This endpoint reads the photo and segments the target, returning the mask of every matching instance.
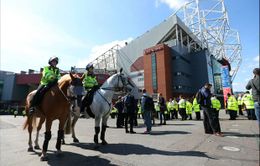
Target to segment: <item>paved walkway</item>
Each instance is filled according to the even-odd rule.
[[[235,121],[228,120],[228,116],[222,110],[220,116],[222,130],[225,136],[221,137],[204,134],[202,121],[175,121],[167,121],[167,125],[154,125],[152,135],[147,135],[141,134],[145,130],[142,119],[139,119],[139,127],[135,128],[136,134],[125,134],[124,130],[115,128],[116,123],[115,119],[109,119],[109,126],[106,137],[109,145],[101,146],[95,150],[93,142],[94,126],[94,119],[80,119],[76,127],[77,136],[81,143],[77,144],[73,143],[70,135],[66,135],[66,145],[62,146],[63,154],[61,157],[56,156],[55,151],[55,146],[57,135],[57,121],[55,121],[52,130],[52,138],[49,145],[49,161],[45,162],[41,162],[38,156],[40,151],[32,152],[27,152],[28,133],[21,128],[25,118],[21,117],[14,118],[13,116],[0,116],[0,166],[27,166],[50,165],[60,165],[64,166],[68,165],[98,165],[119,165],[158,166],[165,166],[169,165],[180,166],[200,166],[204,165],[209,166],[259,166],[259,129],[256,121],[249,121],[244,117],[240,117]],[[40,136],[40,145],[42,145],[44,134],[44,130],[42,130]]]

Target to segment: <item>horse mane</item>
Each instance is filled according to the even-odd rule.
[[[70,74],[66,74],[64,75],[59,79],[58,84],[58,85],[60,88],[64,86],[64,85],[68,85],[70,83],[71,79]]]

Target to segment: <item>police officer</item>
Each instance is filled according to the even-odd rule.
[[[238,103],[239,113],[239,115],[243,115],[242,108],[242,96],[243,95],[239,94],[237,99]]]
[[[84,111],[85,106],[86,108],[87,102],[91,103],[91,101],[88,101],[93,98],[94,93],[97,89],[98,87],[98,83],[95,75],[94,74],[94,65],[91,63],[86,66],[86,68],[87,72],[85,73],[84,74],[83,85],[85,89],[87,92],[87,93],[84,97],[82,103],[80,111],[82,114]]]
[[[196,97],[196,95],[193,100],[193,105],[192,103],[193,111],[194,111],[196,116],[196,120],[200,120],[201,119],[200,110],[200,104],[198,104]]]
[[[192,120],[192,104],[189,100],[188,98],[186,101],[186,113],[188,117],[189,115],[189,120]]]
[[[229,93],[227,94],[228,98],[227,103],[227,108],[230,115],[230,119],[228,120],[236,120],[238,108],[238,104],[236,98],[232,95]]]
[[[59,68],[56,67],[59,61],[58,57],[54,56],[55,57],[51,57],[48,62],[49,66],[44,67],[42,72],[42,76],[39,87],[37,89],[36,93],[33,98],[31,102],[30,109],[29,113],[32,114],[34,111],[35,113],[35,107],[39,105],[41,101],[42,98],[47,91],[53,86],[57,83],[61,76]]]
[[[250,120],[256,120],[256,117],[254,107],[254,103],[253,96],[248,92],[250,91],[245,91],[247,92],[243,95],[242,100],[242,102],[245,106],[249,121]]]
[[[181,95],[180,94],[180,99],[178,103],[179,107],[179,114],[181,115],[182,119],[182,120],[186,120],[187,119],[186,108],[186,102],[183,96]]]
[[[221,103],[220,102],[216,97],[217,96],[213,95],[212,94],[211,101],[213,112],[213,117],[216,122],[217,130],[218,133],[219,131],[220,136],[223,136],[221,132],[221,129],[219,121],[219,111],[221,107]]]

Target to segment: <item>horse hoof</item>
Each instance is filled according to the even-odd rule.
[[[62,145],[65,145],[66,144],[65,141],[62,141]]]
[[[35,148],[33,149],[37,149],[40,150],[40,148],[38,145],[33,147]]]
[[[48,161],[48,157],[46,156],[41,156],[40,160],[43,161]]]
[[[94,143],[97,144],[98,144],[98,137],[94,136]]]
[[[101,144],[103,145],[107,145],[108,144],[104,139]]]
[[[31,147],[29,147],[27,151],[30,152],[34,152],[33,148]]]
[[[76,138],[74,138],[73,141],[75,143],[79,143],[79,140]]]

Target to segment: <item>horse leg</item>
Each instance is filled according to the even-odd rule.
[[[105,134],[107,126],[107,124],[108,116],[106,116],[102,118],[102,126],[101,135],[100,139],[102,140],[102,145],[104,145],[108,144],[105,139]]]
[[[99,117],[95,117],[95,130],[94,141],[97,145],[98,143],[98,135],[100,131],[100,120],[101,118]]]
[[[44,124],[45,118],[43,117],[41,117],[37,128],[36,138],[34,142],[35,144],[34,148],[36,149],[40,149],[38,142],[39,134],[40,129],[41,130],[43,122]]]
[[[56,144],[57,154],[59,155],[61,152],[61,142],[63,138],[64,140],[64,127],[66,120],[67,115],[65,118],[60,118],[59,121],[59,127],[57,140]]]
[[[32,117],[28,116],[28,127],[29,139],[28,143],[29,147],[27,151],[29,152],[33,152],[32,139],[32,128],[33,130],[32,123]]]
[[[51,138],[51,132],[52,120],[48,119],[46,119],[46,128],[45,137],[42,150],[41,159],[40,157],[41,161],[46,161],[48,160],[47,156],[47,152],[49,141]]]
[[[75,125],[78,120],[78,116],[74,115],[72,123],[72,134],[73,142],[79,143],[78,142],[80,141],[76,138],[75,133]]]

